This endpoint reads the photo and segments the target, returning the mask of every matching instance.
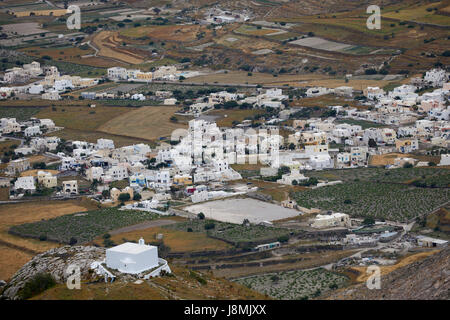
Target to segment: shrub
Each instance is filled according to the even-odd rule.
[[[56,285],[56,281],[50,274],[46,273],[38,273],[33,278],[26,282],[24,287],[19,291],[18,295],[20,299],[28,299],[39,294],[52,287]]]
[[[211,222],[209,222],[204,225],[205,230],[210,230],[215,228],[215,223]]]
[[[203,212],[201,212],[197,215],[198,219],[202,220],[205,219],[205,216]]]
[[[78,242],[76,238],[72,237],[71,237],[69,241],[69,245],[73,246],[74,245]]]
[[[289,240],[289,236],[287,235],[281,235],[283,236],[279,236],[277,239],[277,241],[282,242],[280,243],[284,243],[288,241]]]

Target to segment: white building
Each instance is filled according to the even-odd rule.
[[[63,181],[62,184],[62,193],[67,195],[71,195],[78,194],[78,189],[77,180],[71,180],[69,181]]]
[[[107,75],[109,79],[114,81],[123,80],[127,80],[128,76],[127,73],[127,69],[120,67],[113,67],[107,69]]]
[[[157,247],[145,244],[143,239],[141,238],[138,244],[127,242],[117,246],[110,248],[106,250],[106,263],[107,267],[118,270],[123,273],[138,274],[149,270],[158,267],[159,263]]]
[[[33,192],[36,190],[35,181],[33,176],[27,176],[23,177],[19,177],[14,184],[14,189],[17,190],[21,189],[25,191],[29,191]]]
[[[330,215],[324,215],[318,214],[311,225],[314,228],[321,228],[342,227],[351,227],[351,221],[349,215],[342,213],[334,213]]]
[[[27,137],[29,137],[42,134],[41,129],[40,131],[40,126],[33,126],[26,128],[24,131],[24,135]]]
[[[102,139],[97,139],[96,149],[100,150],[105,149],[114,149],[114,141],[109,139],[104,139],[100,138]]]

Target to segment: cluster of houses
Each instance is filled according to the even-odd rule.
[[[32,63],[23,65],[23,67],[16,67],[6,71],[3,77],[3,82],[8,84],[24,82],[28,82],[39,77],[44,79],[38,80],[29,84],[20,86],[8,86],[0,87],[0,99],[6,99],[20,94],[39,95],[41,99],[48,100],[60,100],[61,98],[60,94],[69,90],[78,89],[93,86],[99,83],[99,79],[91,78],[84,78],[79,76],[61,75],[56,66],[47,66],[41,67],[39,62],[33,61]]]
[[[263,92],[263,90],[258,90],[259,94],[252,96],[245,96],[244,94],[227,92],[228,91],[223,91],[211,93],[209,95],[200,97],[194,100],[194,103],[190,104],[184,114],[198,117],[203,113],[214,108],[217,105],[222,105],[232,101],[239,105],[247,104],[254,108],[264,108],[268,107],[281,110],[285,108],[284,102],[288,100],[288,96],[283,94],[282,89],[272,88],[274,89],[268,89]]]
[[[240,11],[236,11],[224,10],[218,7],[213,8],[209,9],[205,12],[205,19],[201,22],[209,24],[215,24],[215,25],[231,23],[242,22],[248,21],[251,17],[251,13],[246,10]]]
[[[151,73],[151,71],[145,72],[138,69],[128,69],[121,67],[112,67],[107,69],[107,78],[112,81],[123,81],[146,82],[150,82],[154,80],[160,80],[173,81],[178,80],[182,77],[191,77],[199,74],[196,72],[185,72],[177,70],[176,66],[161,66]]]

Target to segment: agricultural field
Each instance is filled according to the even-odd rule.
[[[196,40],[199,33],[204,32],[206,36],[212,32],[204,26],[196,25],[166,25],[164,26],[146,26],[133,28],[129,28],[120,32],[120,36],[131,38],[141,38],[160,40],[182,42],[192,42]]]
[[[398,184],[381,183],[367,182],[350,182],[342,184],[333,185],[296,193],[294,198],[300,206],[308,208],[316,208],[338,212],[346,213],[352,216],[361,217],[373,217],[379,219],[384,219],[398,221],[407,221],[421,215],[427,214],[448,201],[450,194],[450,189],[446,188],[419,188]]]
[[[124,65],[113,61],[104,59],[100,57],[94,57],[95,51],[96,50],[86,45],[81,47],[66,46],[54,47],[50,46],[38,47],[29,47],[20,49],[20,51],[34,58],[38,58],[49,57],[53,60],[57,61],[61,61],[84,65],[88,65],[88,66],[105,68]]]
[[[409,184],[415,181],[419,181],[427,183],[428,186],[441,187],[447,187],[450,183],[450,169],[431,167],[420,167],[418,168],[407,168],[389,169],[389,170],[381,168],[360,168],[344,170],[331,170],[311,172],[307,172],[305,176],[315,177],[321,180],[327,180],[329,181],[340,180],[348,182],[367,181],[389,183],[398,183]]]
[[[39,108],[27,107],[14,107],[0,106],[0,118],[16,118],[17,121],[22,121],[27,120],[32,117],[34,117],[39,113],[41,109]]]
[[[151,228],[135,230],[116,234],[117,233],[112,234],[110,240],[114,242],[117,246],[122,243],[131,241],[136,242],[142,237],[148,242],[155,241],[157,235],[162,233],[164,245],[168,246],[171,252],[191,252],[208,251],[212,250],[216,251],[225,250],[231,248],[231,245],[219,240],[208,238],[206,234],[202,232],[189,232],[160,227],[151,227]],[[100,237],[93,241],[102,247],[103,244],[103,239]]]
[[[98,236],[106,233],[112,230],[126,226],[140,223],[146,221],[157,219],[159,216],[155,214],[140,211],[120,210],[116,208],[106,208],[88,211],[81,211],[77,213],[66,215],[51,219],[36,222],[17,225],[10,228],[10,233],[23,237],[27,237],[37,239],[43,238],[49,241],[54,241],[60,243],[69,243],[72,238],[76,239],[77,243],[81,244],[91,241]]]
[[[174,130],[180,128],[187,128],[187,124],[180,121],[175,122],[170,120],[174,113],[179,110],[179,107],[163,106],[152,106],[150,107],[142,107],[115,117],[100,126],[97,130],[103,132],[116,135],[120,135],[151,140],[160,139],[158,138],[170,136]]]
[[[57,126],[61,126],[65,128],[87,131],[94,131],[114,117],[119,117],[124,115],[134,109],[119,107],[110,107],[98,106],[95,108],[91,108],[86,106],[72,107],[59,106],[57,107],[49,107],[41,110],[35,116],[39,118],[49,118],[53,120]]]
[[[104,133],[99,131],[89,131],[73,129],[65,129],[60,131],[49,133],[51,134],[47,134],[51,136],[56,136],[62,139],[67,140],[78,140],[96,143],[98,139],[102,138],[106,139],[110,139],[114,141],[116,147],[120,147],[134,144],[143,143],[151,144],[151,142],[145,139],[142,139],[124,136]]]
[[[50,242],[16,236],[8,233],[9,228],[15,225],[26,223],[31,223],[40,221],[43,219],[49,219],[76,212],[85,211],[94,208],[93,204],[89,200],[79,199],[80,200],[58,201],[48,201],[44,202],[38,201],[13,204],[4,204],[0,205],[0,279],[7,279],[13,275],[19,268],[36,254],[50,249],[59,245],[58,244]]]
[[[232,127],[235,121],[240,123],[244,120],[249,119],[254,116],[264,114],[265,110],[252,109],[248,109],[240,110],[242,109],[226,110],[221,110],[213,110],[206,113],[207,116],[211,116],[215,118],[214,122],[215,121],[219,127]]]
[[[440,25],[445,26],[450,26],[450,19],[445,15],[441,15],[438,10],[438,8],[442,8],[442,6],[445,6],[446,1],[438,1],[440,2],[435,2],[424,4],[419,3],[411,6],[403,7],[400,9],[393,10],[395,9],[393,8],[387,12],[383,13],[383,16],[387,18],[405,21],[411,21],[423,23],[427,23]]]
[[[288,230],[258,225],[245,226],[238,224],[227,223],[211,220],[192,220],[190,221],[182,222],[175,224],[164,226],[163,228],[182,231],[192,230],[192,232],[197,232],[206,233],[208,236],[238,245],[241,243],[252,242],[277,241],[275,240],[281,236],[288,236]],[[206,230],[205,227],[211,224],[212,222],[215,226],[210,229]]]
[[[111,31],[103,31],[96,34],[92,39],[92,43],[98,50],[98,56],[108,58],[113,60],[113,61],[131,64],[140,64],[144,62],[147,57],[140,51],[122,46],[123,40],[117,32]]]
[[[318,269],[304,271],[300,270],[292,271],[283,271],[271,274],[260,275],[237,279],[236,282],[256,291],[267,295],[275,299],[288,300],[306,300],[319,297],[322,294],[328,291],[337,289],[345,286],[349,279],[345,276],[320,268]]]
[[[393,165],[396,158],[401,157],[410,157],[420,160],[418,161],[429,162],[433,162],[437,165],[440,161],[440,156],[436,156],[420,155],[412,154],[392,153],[387,153],[389,154],[375,155],[371,155],[369,159],[369,165],[374,166],[380,166]]]

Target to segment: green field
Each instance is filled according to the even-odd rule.
[[[331,181],[340,180],[349,182],[354,181],[384,182],[399,183],[403,183],[408,184],[417,181],[425,183],[430,187],[448,187],[450,184],[450,170],[442,168],[422,168],[407,168],[389,169],[389,170],[381,168],[363,168],[340,170],[312,171],[305,173],[306,176],[311,177],[315,177],[322,180],[327,180]]]
[[[419,188],[398,184],[367,182],[351,182],[318,188],[295,193],[295,199],[300,206],[308,208],[317,208],[345,213],[357,217],[373,217],[379,219],[385,219],[399,221],[405,221],[430,212],[449,200],[450,196],[450,189],[446,188]]]
[[[236,244],[248,242],[259,242],[276,240],[279,236],[286,236],[290,233],[284,229],[269,227],[258,225],[245,226],[236,224],[220,222],[212,220],[193,220],[191,221],[183,222],[172,225],[163,226],[165,228],[183,231],[193,230],[191,232],[205,232],[210,236],[229,242],[235,243]],[[215,227],[205,231],[205,225],[209,223],[214,223]]]
[[[24,224],[11,227],[9,231],[10,233],[24,237],[39,238],[62,243],[69,243],[71,238],[75,238],[79,244],[91,241],[96,237],[104,234],[112,230],[131,225],[158,218],[159,216],[155,214],[139,211],[121,211],[116,208],[106,208],[80,213],[70,214],[47,220],[42,220],[37,222]]]

